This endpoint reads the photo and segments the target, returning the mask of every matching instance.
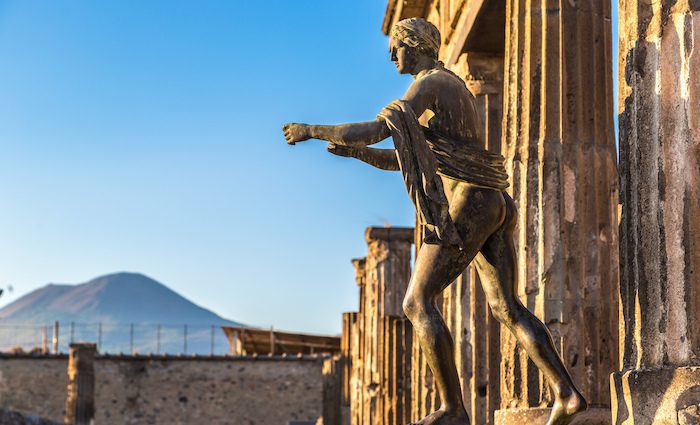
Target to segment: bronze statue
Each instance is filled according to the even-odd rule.
[[[511,331],[549,381],[556,398],[547,425],[569,424],[575,415],[587,408],[587,403],[573,382],[554,346],[546,326],[521,303],[517,296],[516,252],[513,235],[516,217],[516,207],[511,197],[504,191],[508,186],[503,156],[482,149],[479,139],[474,98],[461,79],[437,60],[441,42],[439,30],[425,19],[411,18],[398,22],[392,29],[390,43],[391,59],[401,74],[411,74],[416,78],[403,98],[390,104],[372,121],[331,126],[290,123],[283,126],[285,138],[290,145],[313,138],[329,141],[328,151],[337,155],[356,158],[381,169],[401,171],[409,194],[419,214],[424,234],[404,303],[404,311],[411,322],[435,379],[442,403],[441,408],[417,423],[423,425],[464,425],[470,422],[463,404],[454,356],[453,341],[435,302],[436,297],[462,273],[470,262],[474,260],[490,307],[495,318]],[[396,149],[378,149],[367,147],[391,136]],[[419,124],[418,118],[428,110],[434,114],[425,128]]]

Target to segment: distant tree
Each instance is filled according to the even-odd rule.
[[[10,294],[13,293],[14,288],[13,287],[12,285],[8,285],[4,288],[0,288],[0,299],[4,293]]]

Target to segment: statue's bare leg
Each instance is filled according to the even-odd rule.
[[[412,325],[422,351],[433,374],[442,403],[441,408],[417,423],[421,425],[453,424],[458,425],[470,424],[463,403],[461,389],[454,358],[453,339],[437,308],[435,299],[442,291],[446,282],[451,282],[464,270],[469,262],[457,249],[425,244],[421,248],[415,263],[415,269],[404,302],[404,309]]]
[[[576,414],[586,409],[587,403],[574,384],[554,346],[551,336],[543,323],[522,304],[516,295],[517,278],[516,273],[516,254],[513,237],[516,212],[514,202],[508,195],[503,194],[506,204],[506,219],[502,227],[487,240],[475,260],[484,291],[494,317],[511,331],[533,361],[549,382],[554,392],[556,399],[547,425],[565,425],[571,422]]]
[[[422,351],[433,374],[442,404],[440,408],[417,423],[421,425],[469,425],[469,419],[462,400],[462,393],[455,363],[453,341],[450,333],[436,305],[436,297],[462,273],[486,240],[501,224],[505,216],[504,202],[500,192],[461,185],[456,189],[450,200],[450,213],[466,245],[466,249],[461,251],[456,246],[448,247],[430,244],[423,244],[416,258],[415,267],[404,302],[404,310],[412,323]]]

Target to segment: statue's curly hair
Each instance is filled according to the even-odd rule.
[[[441,36],[439,30],[430,22],[422,18],[409,18],[397,22],[392,28],[391,33],[391,37],[401,41],[410,47],[417,49],[434,58],[437,60],[441,43]]]

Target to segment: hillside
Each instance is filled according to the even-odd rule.
[[[109,353],[176,353],[223,354],[228,351],[228,342],[223,332],[218,328],[222,325],[242,325],[236,322],[225,319],[212,312],[193,303],[162,284],[144,275],[135,273],[117,273],[96,278],[88,282],[76,285],[60,284],[49,284],[26,295],[0,310],[0,352],[20,347],[26,351],[41,347],[45,338],[50,341],[53,337],[51,324],[55,321],[60,321],[58,351],[67,352],[70,341],[97,342],[99,351]]]
[[[198,325],[238,325],[238,323],[223,318],[212,312],[193,303],[162,284],[144,275],[135,273],[117,273],[99,277],[84,283],[75,285],[61,284],[49,284],[28,294],[0,309],[0,319],[4,324],[13,323],[49,323],[55,320],[62,322],[162,324],[167,325],[183,324]]]

